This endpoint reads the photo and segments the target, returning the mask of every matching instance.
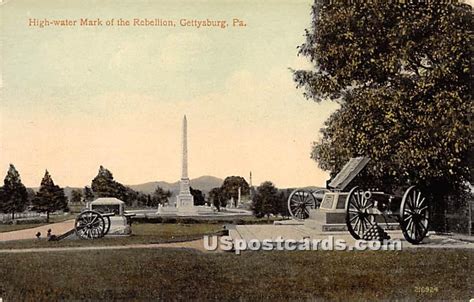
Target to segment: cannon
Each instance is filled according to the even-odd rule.
[[[111,222],[110,217],[116,215],[113,213],[101,213],[97,211],[87,210],[80,213],[77,217],[75,221],[75,232],[78,238],[83,239],[96,239],[104,237],[108,233],[110,229]]]
[[[294,219],[303,220],[309,218],[309,209],[315,209],[319,208],[325,192],[329,190],[318,188],[302,188],[293,190],[289,196],[288,201],[288,210],[290,214]]]
[[[382,239],[389,238],[383,236],[383,231],[379,225],[381,219],[388,224],[386,220],[397,221],[405,239],[412,244],[418,244],[425,238],[428,231],[430,220],[430,206],[429,201],[425,194],[417,186],[409,186],[402,195],[389,194],[378,190],[366,189],[356,186],[348,192],[342,192],[361,170],[366,166],[370,159],[366,157],[358,157],[351,159],[328,185],[331,190],[316,190],[297,189],[292,192],[288,200],[288,207],[292,216],[296,219],[303,220],[309,218],[309,209],[323,208],[325,203],[334,204],[335,211],[342,211],[344,215],[344,222],[347,229],[354,239],[360,240]],[[323,191],[325,195],[319,200]]]
[[[76,236],[81,239],[98,239],[103,237],[109,233],[111,225],[111,217],[117,214],[113,212],[105,212],[97,210],[85,210],[79,214],[76,218],[74,227]],[[132,217],[136,215],[132,213],[123,213],[123,215],[126,219],[126,223],[130,226],[132,222]]]
[[[367,232],[377,227],[376,216],[381,215],[386,221],[386,217],[393,217],[399,222],[404,238],[409,242],[413,244],[418,244],[424,239],[428,231],[430,215],[430,209],[428,200],[422,192],[415,186],[410,186],[402,196],[398,196],[376,191],[364,190],[356,186],[349,193],[346,203],[346,222],[348,230],[354,239],[365,239]]]

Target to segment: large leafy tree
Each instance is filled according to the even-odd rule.
[[[14,165],[10,164],[9,169],[6,176],[4,180],[4,185],[0,191],[0,211],[4,213],[11,213],[13,220],[16,213],[24,211],[26,209],[28,200],[28,193],[26,187],[22,184],[20,176]]]
[[[470,90],[470,67],[472,36],[472,17],[471,6],[464,4],[432,1],[404,4],[400,1],[356,2],[349,4],[345,1],[317,1],[313,6],[313,19],[311,28],[306,31],[306,42],[299,47],[299,54],[307,57],[313,64],[313,70],[298,70],[293,73],[298,87],[304,88],[306,97],[317,102],[328,99],[339,103],[341,108],[331,115],[322,131],[322,139],[313,145],[312,156],[323,169],[331,171],[334,176],[350,157],[365,155],[371,158],[371,163],[359,180],[389,191],[394,191],[411,183],[421,186],[431,193],[437,207],[442,208],[448,195],[461,196],[470,177],[469,166],[469,153],[472,149],[469,118],[472,113]]]
[[[267,216],[267,220],[271,214],[278,214],[280,209],[280,202],[282,197],[279,193],[276,187],[270,181],[266,181],[260,185],[257,189],[254,197],[252,203],[252,210],[255,216],[259,218]]]
[[[223,198],[227,200],[234,199],[234,202],[236,202],[238,198],[238,193],[239,187],[241,191],[241,195],[248,195],[250,192],[250,188],[247,182],[243,177],[239,176],[228,176],[230,177],[226,177],[226,178],[221,186],[221,193]]]
[[[47,222],[49,222],[49,217],[51,212],[67,209],[67,198],[65,195],[64,190],[57,185],[55,185],[47,169],[41,183],[40,188],[32,202],[33,208],[34,210],[39,212],[46,213],[47,217]]]

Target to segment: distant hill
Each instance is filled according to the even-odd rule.
[[[179,181],[172,183],[161,181],[157,181],[153,182],[148,182],[143,184],[131,185],[127,185],[132,189],[144,193],[149,194],[153,193],[157,186],[159,186],[166,190],[170,190],[175,196],[179,191]],[[190,180],[191,185],[194,189],[198,189],[207,195],[211,189],[222,186],[223,180],[219,178],[211,176],[202,176],[197,178]]]
[[[157,186],[161,187],[165,190],[170,190],[175,196],[179,191],[179,181],[172,183],[161,181],[154,181],[141,184],[131,185],[125,185],[128,187],[136,191],[144,193],[149,194],[153,193]],[[191,185],[194,189],[200,189],[204,194],[208,195],[209,191],[214,188],[222,186],[223,180],[219,178],[211,176],[202,176],[191,180],[190,179]],[[66,186],[64,188],[65,194],[70,200],[72,190],[78,189],[82,191],[83,187],[72,187]],[[34,187],[30,189],[33,189],[36,193],[39,189],[38,187]]]

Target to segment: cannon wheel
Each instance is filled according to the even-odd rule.
[[[303,189],[295,189],[290,195],[288,199],[288,209],[291,216],[296,219],[303,220],[309,217],[309,209],[314,209],[319,206],[319,204],[311,191]]]
[[[414,186],[412,186],[406,190],[401,203],[399,220],[400,218],[400,226],[405,239],[412,244],[418,244],[424,239],[428,231],[429,219],[430,215],[428,202],[425,196],[423,196],[422,192]]]
[[[105,224],[104,235],[104,236],[107,235],[110,229],[111,224],[111,220],[109,216],[103,216]]]
[[[102,215],[96,211],[92,211],[88,210],[83,212],[79,214],[75,221],[75,231],[77,236],[82,239],[97,239],[103,237],[105,233],[106,228],[106,224],[104,219]]]
[[[352,188],[347,196],[345,209],[346,213],[346,223],[348,230],[354,239],[358,240],[362,238],[365,232],[372,227],[375,222],[375,216],[369,211],[373,206],[373,202],[365,195],[363,190],[356,186],[357,187]]]

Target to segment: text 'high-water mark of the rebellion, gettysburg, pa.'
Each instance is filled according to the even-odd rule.
[[[29,18],[27,23],[29,27],[45,28],[48,27],[181,27],[201,29],[217,28],[224,29],[229,27],[234,28],[245,28],[247,25],[246,21],[239,18],[232,18],[231,20],[207,18],[203,19],[191,18],[172,19],[150,18],[133,18],[129,19],[123,18],[110,18],[106,19],[98,18],[61,19],[47,18]]]

